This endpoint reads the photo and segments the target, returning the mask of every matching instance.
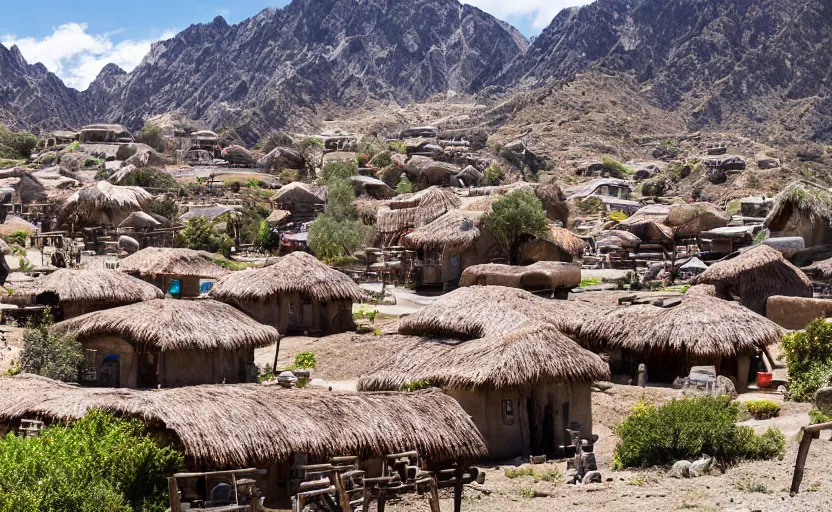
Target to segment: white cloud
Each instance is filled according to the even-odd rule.
[[[508,20],[520,18],[528,21],[532,28],[539,31],[547,27],[558,13],[564,8],[589,4],[593,0],[462,0],[463,2],[479,8],[501,19]]]
[[[107,63],[114,63],[129,72],[139,64],[144,56],[149,52],[151,44],[156,40],[150,39],[137,41],[133,40],[124,40],[116,43],[111,39],[117,32],[98,34],[90,34],[86,23],[66,23],[54,29],[53,33],[41,39],[36,39],[31,37],[19,38],[13,35],[0,35],[0,42],[8,48],[16,44],[29,63],[40,62],[62,79],[67,86],[82,90],[86,89]],[[166,32],[160,39],[173,37],[174,32]]]

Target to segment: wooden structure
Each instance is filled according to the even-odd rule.
[[[253,477],[260,473],[255,467],[248,469],[190,473],[179,473],[168,478],[168,484],[170,507],[170,512],[181,512],[185,510],[203,510],[215,512],[257,512],[260,500],[257,494],[256,479],[238,477]],[[206,484],[206,493],[208,488],[207,483],[213,481],[219,482],[218,486],[211,489],[227,490],[228,493],[222,492],[223,496],[213,496],[218,500],[212,500],[210,494],[202,499],[197,499],[196,495],[190,497],[186,494],[192,487],[187,485],[180,487],[180,483],[202,479]],[[187,500],[188,508],[183,510],[182,504],[183,498]]]
[[[304,222],[314,220],[318,214],[322,212],[326,203],[326,194],[325,190],[315,186],[301,182],[294,182],[284,186],[275,193],[271,199],[275,209],[289,211],[294,222]]]
[[[210,260],[207,253],[188,249],[148,247],[120,261],[119,270],[139,278],[156,286],[174,298],[192,298],[208,292],[216,281],[229,272]]]
[[[802,427],[800,433],[800,440],[790,492],[790,496],[794,496],[799,493],[801,484],[804,477],[805,466],[813,439],[819,437],[820,432],[824,430],[832,430],[832,422],[826,422]]]

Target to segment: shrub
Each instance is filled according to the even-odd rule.
[[[827,416],[817,408],[814,408],[809,411],[810,423],[814,425],[814,424],[818,424],[825,423],[832,421],[832,418]]]
[[[507,478],[512,479],[527,476],[532,477],[534,482],[536,483],[540,481],[553,482],[559,481],[563,476],[559,469],[555,467],[543,467],[539,472],[537,467],[533,466],[522,466],[524,467],[510,468],[504,468],[504,474]]]
[[[541,202],[533,192],[522,190],[516,190],[497,200],[492,206],[492,210],[484,216],[483,221],[486,228],[501,245],[508,257],[510,264],[515,265],[519,264],[519,255],[521,246],[530,238],[539,236],[545,233],[549,226],[549,222]]]
[[[367,162],[377,154],[385,150],[385,145],[376,135],[365,135],[358,141],[358,153],[367,155]]]
[[[784,335],[782,346],[786,356],[789,376],[788,390],[790,398],[797,401],[811,401],[814,394],[819,388],[827,386],[832,382],[832,324],[826,322],[822,319],[817,319],[806,326],[805,330]]]
[[[241,183],[238,181],[234,181],[230,183],[229,188],[232,193],[239,193],[241,189]]]
[[[266,251],[270,251],[278,248],[280,243],[280,238],[278,234],[274,233],[266,220],[261,220],[258,227],[256,243],[261,249]]]
[[[52,165],[57,159],[57,155],[54,153],[49,153],[45,155],[40,159],[41,164],[48,166]]]
[[[635,172],[618,161],[608,157],[604,157],[602,160],[603,171],[612,177],[619,178],[623,178],[634,173]]]
[[[296,355],[292,369],[314,369],[317,367],[315,353],[313,352],[302,352]]]
[[[317,257],[323,261],[330,263],[350,255],[360,248],[367,233],[367,227],[357,220],[340,220],[330,213],[320,215],[309,227],[309,246]]]
[[[223,254],[225,256],[229,258],[233,244],[233,240],[227,235],[214,233],[213,223],[204,217],[199,216],[187,220],[185,228],[175,238],[175,246],[197,250],[201,250]]]
[[[357,166],[350,162],[330,162],[325,165],[322,170],[320,180],[323,185],[328,185],[335,181],[344,180],[348,180],[351,176],[355,176],[357,173]]]
[[[123,186],[136,186],[148,188],[167,190],[175,190],[179,188],[178,182],[168,173],[164,171],[153,169],[137,169],[126,176],[119,184]]]
[[[493,163],[484,170],[483,174],[484,184],[488,186],[492,186],[499,185],[505,177],[504,173],[501,167],[497,163]]]
[[[698,397],[674,400],[662,406],[639,405],[630,416],[614,430],[621,440],[614,452],[613,468],[642,467],[669,465],[679,460],[696,458],[704,453],[715,457],[718,462],[728,464],[743,460],[757,460],[768,459],[783,456],[785,447],[785,438],[779,430],[771,429],[758,437],[750,427],[739,427],[734,423],[738,420],[739,408],[725,397]]]
[[[290,136],[283,132],[272,132],[261,139],[259,144],[261,151],[267,154],[269,153],[278,147],[290,147],[294,146],[294,141]]]
[[[0,511],[91,511],[104,510],[118,512],[162,512],[166,510],[168,490],[166,477],[181,470],[184,463],[182,454],[168,447],[160,447],[153,439],[142,432],[142,424],[137,420],[121,420],[99,411],[90,411],[86,417],[69,425],[55,425],[45,428],[40,437],[26,438],[9,435],[0,439]]]
[[[743,406],[747,412],[757,420],[763,420],[779,416],[780,411],[781,409],[779,405],[769,400],[750,400],[743,403]]]
[[[398,184],[396,185],[395,190],[398,194],[405,194],[413,192],[413,186],[411,181],[406,177],[402,177]]]
[[[146,123],[136,138],[137,142],[145,144],[159,152],[164,152],[165,149],[163,132],[160,126],[150,123]]]
[[[25,247],[26,241],[29,236],[27,232],[23,231],[16,231],[5,237],[6,241],[12,243],[16,244],[22,247]]]
[[[114,173],[114,171],[109,169],[103,168],[101,168],[95,175],[94,179],[98,181],[108,180]]]
[[[81,346],[74,337],[56,334],[51,330],[52,320],[48,313],[44,313],[38,324],[29,326],[24,333],[23,338],[24,346],[20,356],[20,363],[22,371],[66,382],[76,382],[84,361],[83,351]]]
[[[127,145],[120,145],[116,153],[116,160],[123,161],[129,159],[137,153],[137,149],[135,147]]]
[[[104,165],[104,161],[98,158],[93,157],[89,157],[85,159],[83,163],[83,167],[87,168],[94,167],[101,167]]]
[[[401,141],[389,141],[388,144],[388,149],[393,152],[402,154],[406,154],[406,144]]]
[[[164,217],[170,220],[174,220],[178,218],[179,207],[176,201],[167,197],[153,201],[148,208],[149,213],[150,213]]]
[[[20,132],[13,132],[7,129],[0,127],[0,157],[12,159],[29,159],[35,148],[39,145],[40,141],[36,136],[31,133],[26,131]]]
[[[390,151],[385,150],[381,152],[372,159],[372,165],[376,168],[384,168],[388,167],[392,165],[392,157]]]
[[[299,176],[297,170],[289,169],[284,169],[278,173],[278,178],[287,183],[291,183],[297,181]]]
[[[399,391],[412,392],[431,388],[432,386],[429,380],[419,380],[406,383],[399,387]]]
[[[608,214],[608,218],[613,221],[618,222],[620,222],[627,219],[628,218],[627,214],[619,210],[614,210]]]

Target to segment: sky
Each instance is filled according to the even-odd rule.
[[[62,79],[67,86],[85,90],[107,63],[114,63],[129,72],[139,64],[153,42],[171,37],[191,24],[209,22],[219,14],[232,24],[237,23],[271,6],[282,7],[290,0],[143,0],[139,2],[128,1],[76,0],[4,0],[3,15],[0,19],[0,42],[7,47],[17,45],[29,63],[40,62]],[[591,0],[462,0],[512,24],[528,37],[538,35],[562,8],[590,3]]]

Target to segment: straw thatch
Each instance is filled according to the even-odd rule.
[[[221,349],[232,350],[247,347],[262,347],[274,344],[278,339],[277,329],[260,324],[233,307],[213,300],[201,300],[183,301],[158,299],[90,313],[55,324],[52,329],[81,338],[104,336],[117,336],[139,347],[152,347],[160,351]]]
[[[551,325],[540,323],[530,323],[507,333],[458,343],[429,339],[417,340],[384,362],[378,368],[360,378],[358,386],[360,390],[395,390],[410,382],[426,381],[446,389],[501,389],[517,386],[529,387],[548,382],[559,383],[583,383],[609,379],[609,367],[596,355],[581,348]]]
[[[152,229],[161,226],[162,223],[157,220],[152,216],[144,212],[138,211],[130,214],[118,227],[121,229],[129,228],[140,229]]]
[[[641,243],[641,239],[637,236],[627,231],[617,230],[605,230],[598,233],[594,236],[595,245],[597,250],[602,253],[627,249],[634,249],[639,247]]]
[[[378,209],[377,216],[377,224],[379,233],[396,233],[408,229],[417,228],[427,225],[447,212],[457,208],[461,205],[461,200],[454,192],[449,189],[434,186],[413,194],[404,194],[393,199],[385,206]]]
[[[298,293],[322,302],[337,301],[361,302],[366,296],[365,292],[354,283],[348,276],[331,268],[307,253],[294,252],[277,260],[274,264],[261,269],[240,271],[229,274],[218,281],[211,291],[211,297],[224,301],[247,300],[265,300],[279,294]]]
[[[619,223],[619,229],[627,231],[635,235],[644,242],[651,242],[665,244],[669,244],[673,242],[673,230],[664,223],[670,211],[670,207],[662,205],[645,206],[631,216]]]
[[[798,216],[798,222],[832,224],[832,190],[823,186],[804,180],[798,180],[791,183],[776,196],[774,205],[765,222],[765,226],[773,232],[780,233],[793,223],[792,216]]]
[[[657,351],[672,353],[683,353],[698,357],[721,357],[755,353],[764,347],[778,342],[784,333],[776,324],[736,303],[712,297],[694,296],[684,298],[679,306],[671,308],[661,308],[649,305],[632,306],[597,314],[586,321],[581,330],[579,339],[584,346],[613,349],[619,348],[638,352]]]
[[[0,236],[10,236],[17,232],[23,232],[28,234],[36,232],[38,229],[36,226],[22,218],[13,215],[9,215],[4,223],[0,224]]]
[[[462,274],[459,285],[463,287],[482,285],[502,286],[530,290],[538,290],[562,288],[572,288],[580,285],[581,279],[581,268],[578,264],[559,262],[538,262],[528,266],[513,266],[498,264],[486,264],[469,267]]]
[[[805,274],[786,260],[779,251],[765,245],[758,245],[739,252],[734,256],[714,264],[707,270],[692,280],[692,284],[714,284],[718,294],[725,297],[737,296],[742,304],[761,314],[765,314],[765,304],[768,297],[776,295],[806,297],[813,297],[812,284]]]
[[[208,253],[182,248],[169,248],[147,247],[120,261],[119,270],[144,277],[163,275],[182,276],[193,276],[204,278],[218,279],[230,272],[217,265],[209,258]]]
[[[570,256],[575,260],[582,258],[584,252],[587,248],[587,244],[573,233],[567,229],[553,225],[543,234],[538,238],[550,243],[557,247],[562,252]]]
[[[283,204],[307,203],[314,204],[322,204],[326,202],[326,193],[325,189],[301,182],[292,182],[278,190],[272,197],[272,202]]]
[[[25,289],[19,290],[9,300],[19,301],[34,300],[38,303],[50,303],[49,297],[53,297],[60,303],[81,302],[88,305],[99,304],[124,305],[163,297],[162,291],[150,284],[115,270],[79,270],[61,269],[53,273],[37,278]]]
[[[579,332],[584,321],[600,309],[595,306],[573,301],[551,300],[538,297],[527,291],[499,286],[473,286],[458,289],[441,297],[434,302],[400,321],[399,332],[406,335],[433,336],[461,339],[480,338],[504,334],[531,322],[547,323],[570,336]]]
[[[571,212],[566,196],[560,187],[554,181],[549,183],[541,184],[535,187],[535,193],[542,203],[549,219],[554,222],[560,222],[564,227],[569,227]]]
[[[726,226],[730,220],[730,216],[709,203],[694,203],[692,204],[684,204],[674,205],[670,210],[665,220],[665,224],[671,228],[676,236],[686,237],[697,236],[703,232]]]
[[[284,210],[273,210],[265,220],[271,226],[276,226],[278,225],[291,216],[291,212]]]
[[[818,261],[809,266],[802,268],[803,272],[816,279],[827,281],[832,280],[832,259],[824,259],[826,260]]]
[[[310,389],[284,389],[274,386],[250,385],[211,385],[147,391],[78,388],[37,377],[25,375],[14,377],[0,377],[0,419],[7,422],[34,417],[55,420],[71,420],[81,418],[89,409],[100,409],[128,417],[137,417],[150,427],[166,428],[174,433],[181,443],[182,449],[193,465],[218,468],[261,467],[288,460],[296,453],[306,453],[319,458],[344,455],[381,456],[415,449],[428,460],[439,462],[472,461],[485,456],[487,452],[483,439],[470,418],[452,398],[435,390],[411,393],[346,394]]]
[[[484,215],[482,212],[477,212],[458,210],[451,210],[432,222],[422,227],[416,229],[404,237],[405,246],[430,250],[447,250],[454,255],[463,253],[471,247],[479,238],[481,234],[481,222]]]
[[[140,187],[131,186],[127,187],[113,185],[105,181],[100,181],[94,185],[76,192],[69,197],[64,204],[61,211],[61,221],[74,223],[79,226],[93,226],[105,224],[119,224],[132,213],[143,210],[154,197]]]
[[[685,296],[690,297],[704,296],[709,297],[718,297],[717,290],[714,285],[705,284],[701,284],[690,287],[685,293]]]

